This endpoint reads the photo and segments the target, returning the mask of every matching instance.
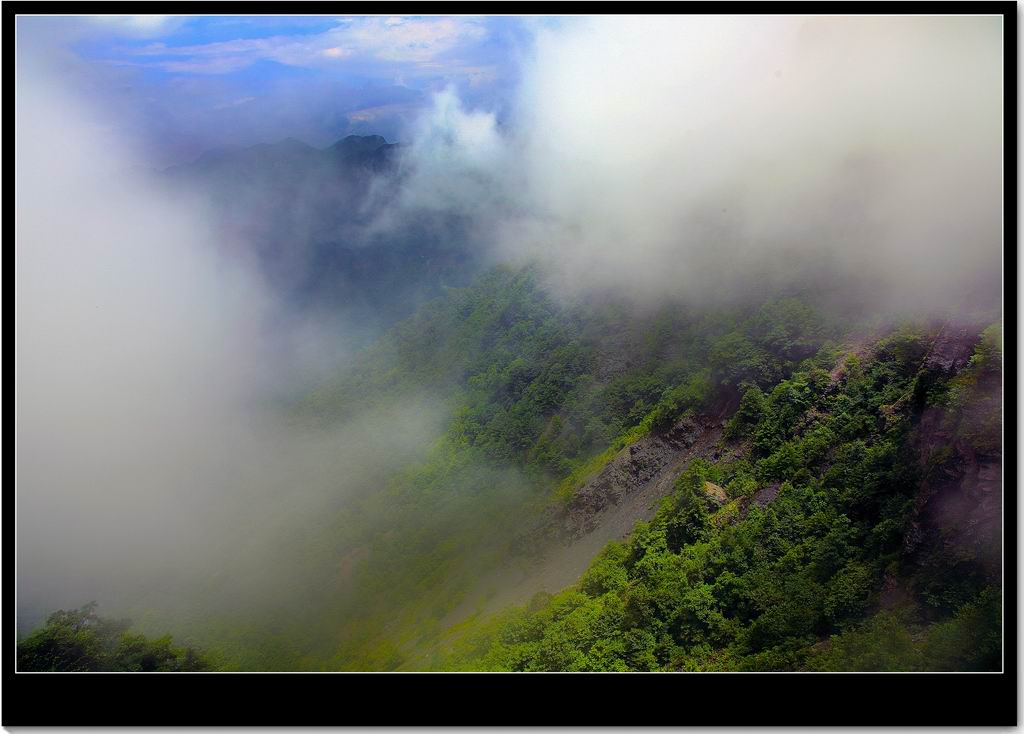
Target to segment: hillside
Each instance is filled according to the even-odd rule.
[[[1005,406],[1004,325],[1007,294],[1005,196],[1006,58],[1016,39],[1000,11],[969,14],[410,15],[18,15],[15,45],[15,262],[16,480],[11,551],[17,668],[35,672],[1000,672],[1012,684],[1012,530],[1003,437],[1016,418]],[[1002,711],[1003,684],[966,674],[978,691],[944,675],[972,711]],[[894,708],[905,721],[924,709],[897,703],[856,708],[862,719]],[[810,713],[773,696],[743,713]],[[925,718],[960,721],[944,688]],[[55,701],[44,676],[17,677]],[[68,717],[89,707],[31,708]],[[671,685],[687,676],[626,677]],[[884,681],[872,701],[900,698]]]
[[[554,596],[538,592],[527,608],[510,611],[462,631],[442,665],[471,669],[530,670],[791,670],[999,670],[1000,664],[999,472],[998,329],[955,328],[946,323],[935,332],[900,331],[874,344],[862,357],[848,357],[831,372],[817,368],[797,372],[765,394],[751,386],[727,427],[724,444],[742,457],[690,461],[650,523],[639,523],[626,539],[608,544],[576,585]]]
[[[204,611],[154,595],[131,614],[147,633],[172,633],[201,649],[215,668],[263,670],[372,670],[453,669],[533,670],[989,669],[999,663],[1001,331],[990,315],[915,322],[894,321],[881,314],[853,318],[794,293],[743,306],[707,306],[668,301],[653,311],[621,303],[562,299],[531,269],[496,268],[464,288],[447,289],[363,350],[350,367],[286,409],[292,430],[313,435],[345,426],[346,435],[407,420],[408,411],[432,411],[440,417],[439,432],[420,448],[399,454],[347,491],[343,465],[329,508],[283,539],[274,552],[273,597],[238,606],[216,568],[200,591],[223,599]]]
[[[597,310],[554,300],[533,272],[498,269],[431,302],[364,352],[355,368],[296,405],[295,425],[328,427],[428,393],[448,406],[447,426],[421,461],[395,468],[391,480],[343,500],[315,538],[306,538],[305,564],[341,574],[317,591],[323,606],[310,607],[287,623],[306,640],[300,667],[356,669],[435,668],[787,668],[804,665],[835,634],[839,644],[894,618],[913,636],[930,624],[952,624],[999,590],[992,511],[998,511],[999,329],[982,325],[855,323],[789,296],[748,308],[708,309],[668,304],[654,313],[636,313],[624,304]],[[255,660],[251,647],[228,653],[238,666],[296,666],[279,652]],[[959,510],[971,518],[962,528],[950,518]],[[887,666],[918,665],[899,658]],[[528,611],[504,608],[529,602]]]

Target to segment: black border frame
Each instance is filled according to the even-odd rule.
[[[1000,673],[632,673],[549,673],[313,673],[103,674],[15,673],[16,646],[2,644],[3,726],[26,725],[497,725],[1016,725],[1019,720],[1017,673],[1017,496],[1004,488],[1004,672]],[[1018,4],[1011,2],[735,2],[647,3],[494,2],[490,3],[420,2],[338,4],[330,2],[167,2],[146,2],[142,13],[244,13],[318,14],[332,11],[399,14],[532,14],[558,14],[664,12],[748,14],[1002,14],[1004,25],[1004,404],[1004,487],[1018,487],[1017,447],[1017,46]],[[14,160],[13,102],[16,14],[118,14],[140,3],[109,1],[51,2],[8,0],[2,10],[7,111],[2,150]],[[3,628],[14,630],[14,468],[12,451],[4,467],[5,550]],[[3,169],[6,179],[4,232],[13,243],[13,165]],[[12,394],[5,388],[9,398],[3,420],[9,434],[4,449],[13,448],[15,430]],[[6,306],[13,310],[13,245],[3,254],[8,270]],[[14,349],[13,331],[8,330],[5,345]]]

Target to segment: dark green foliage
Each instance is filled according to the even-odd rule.
[[[822,343],[825,331],[819,314],[805,303],[796,298],[785,298],[767,303],[750,322],[749,331],[762,346],[784,362],[797,363],[815,354]]]
[[[726,430],[726,436],[732,438],[738,438],[749,434],[753,427],[760,423],[765,411],[765,397],[760,389],[755,385],[748,388],[744,393],[739,406],[727,425]]]
[[[703,371],[693,376],[684,383],[668,390],[650,413],[651,426],[654,431],[664,431],[672,427],[686,411],[700,411],[708,407],[714,395],[714,388],[707,372]]]
[[[626,545],[609,545],[576,587],[556,596],[543,610],[517,612],[515,629],[532,629],[528,643],[503,633],[500,620],[486,643],[480,636],[472,655],[457,646],[448,663],[451,667],[524,670],[779,669],[866,670],[978,669],[993,665],[999,650],[999,607],[980,580],[967,575],[958,583],[947,577],[965,572],[957,560],[933,557],[917,578],[922,590],[917,603],[926,605],[939,590],[950,596],[941,603],[948,616],[934,623],[918,605],[898,614],[884,612],[863,623],[879,603],[885,569],[899,575],[899,553],[921,477],[911,448],[912,396],[927,346],[922,335],[904,331],[880,343],[869,359],[847,359],[845,379],[836,384],[813,358],[814,346],[785,324],[807,324],[808,314],[792,302],[761,311],[751,332],[790,361],[805,358],[804,367],[765,392],[749,386],[727,430],[730,437],[754,436],[753,460],[714,465],[697,459],[678,477],[675,491],[650,523],[639,523]],[[743,515],[726,522],[716,522],[703,489],[707,480],[728,487],[730,496],[747,497]],[[774,500],[763,509],[749,499],[756,487],[778,487]],[[723,342],[748,357],[757,354],[733,334]],[[759,357],[743,366],[744,380],[753,378],[748,368],[764,363]],[[711,350],[709,359],[720,358],[728,349]],[[722,368],[722,381],[739,377]]]
[[[703,491],[707,470],[705,464],[697,459],[679,478],[676,483],[676,492],[673,499],[673,510],[670,517],[666,522],[665,530],[667,547],[672,552],[679,552],[684,546],[693,544],[706,538],[710,529],[708,506],[708,501]]]
[[[758,384],[769,384],[777,378],[776,366],[768,352],[758,346],[741,332],[732,332],[717,340],[709,351],[709,363],[722,384],[739,384],[746,381]]]
[[[22,671],[53,671],[70,672],[93,671],[201,671],[209,667],[204,658],[191,648],[173,647],[170,635],[154,639],[130,632],[128,620],[113,620],[100,617],[95,613],[96,604],[92,602],[77,610],[61,610],[50,615],[45,625],[17,644],[17,670]]]
[[[852,561],[831,578],[825,591],[824,610],[825,615],[834,626],[839,627],[847,620],[860,618],[867,611],[871,597],[878,585],[878,581],[870,566],[859,562]]]
[[[952,619],[935,625],[930,629],[925,648],[925,654],[930,670],[962,670],[995,671],[1002,669],[1002,610],[1000,590],[994,586],[988,586],[973,600],[961,606]]]
[[[769,302],[740,324],[738,328],[713,341],[708,354],[708,361],[718,382],[724,385],[739,385],[745,382],[763,387],[773,384],[805,360],[815,356],[822,347],[830,330],[815,311],[796,298],[785,298]]]
[[[884,611],[856,629],[831,638],[821,648],[816,648],[806,663],[806,669],[824,671],[914,671],[922,669],[923,656],[919,644],[915,641],[913,631],[899,615]]]
[[[807,664],[807,669],[831,671],[863,670],[868,671],[997,671],[1001,669],[1002,636],[1001,631],[1002,613],[999,588],[992,586],[985,588],[975,599],[962,605],[952,618],[929,625],[921,624],[906,612],[883,612],[831,639],[824,645],[815,649]]]

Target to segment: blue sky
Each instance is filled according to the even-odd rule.
[[[504,17],[282,16],[112,16],[80,17],[21,17],[18,26],[19,62],[28,54],[52,55],[63,67],[62,76],[74,79],[77,88],[120,120],[127,134],[137,136],[167,162],[193,156],[210,147],[243,145],[295,137],[315,145],[327,145],[343,135],[376,133],[401,140],[406,125],[437,91],[453,84],[467,106],[506,115],[523,55],[528,54],[534,27],[557,20]]]

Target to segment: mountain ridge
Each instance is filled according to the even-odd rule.
[[[241,148],[211,150],[189,163],[170,167],[163,172],[164,181],[176,189],[198,191],[226,249],[253,256],[269,285],[293,308],[319,313],[330,320],[343,313],[366,337],[408,315],[423,301],[441,293],[443,287],[464,285],[479,271],[483,248],[474,246],[466,219],[449,214],[410,212],[400,200],[405,167],[399,164],[406,147],[377,135],[348,135],[320,149],[293,138]]]

